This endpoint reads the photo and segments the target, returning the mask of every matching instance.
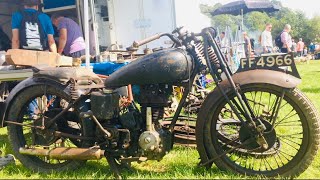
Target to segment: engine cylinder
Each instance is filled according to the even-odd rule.
[[[105,90],[104,92],[98,91],[100,92],[92,92],[91,95],[90,99],[91,105],[91,109],[95,117],[100,120],[111,119],[118,115],[119,109],[119,94],[116,93],[111,90]]]

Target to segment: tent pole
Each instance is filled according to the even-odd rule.
[[[86,47],[85,51],[86,57],[85,55],[86,59],[86,68],[89,68],[90,64],[90,53],[89,49],[90,51],[89,38],[89,7],[88,0],[84,0],[84,22],[85,38],[85,43]]]
[[[244,23],[243,20],[244,22],[243,18],[244,20],[243,9],[241,9],[241,20],[242,18],[241,23],[241,31],[243,31],[243,27]]]
[[[241,9],[241,31],[243,31],[243,9]]]

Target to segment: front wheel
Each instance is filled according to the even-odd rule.
[[[306,170],[314,158],[317,152],[320,139],[318,134],[320,133],[318,120],[319,116],[310,101],[297,89],[289,90],[276,86],[268,84],[248,84],[241,87],[241,91],[242,97],[247,98],[249,106],[257,124],[263,124],[266,129],[262,134],[268,144],[268,148],[262,150],[255,139],[235,114],[223,96],[217,97],[210,96],[203,105],[203,110],[198,116],[198,120],[203,120],[205,123],[203,131],[204,143],[208,158],[214,160],[214,163],[221,169],[247,175],[257,175],[269,177],[274,177],[278,176],[285,177],[296,177]],[[240,103],[233,91],[226,94],[234,105]],[[282,93],[284,92],[283,100],[281,102]]]

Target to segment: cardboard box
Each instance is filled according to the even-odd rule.
[[[72,66],[73,61],[72,57],[62,56],[60,54],[46,51],[37,51],[18,49],[11,49],[7,51],[6,56],[6,62],[10,65],[32,66],[46,66],[51,67],[68,66]]]

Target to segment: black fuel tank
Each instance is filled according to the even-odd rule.
[[[171,48],[152,53],[144,56],[132,62],[113,73],[105,80],[105,87],[117,87],[124,86],[129,84],[140,85],[152,84],[167,83],[173,83],[188,79],[189,76],[192,72],[194,66],[194,62],[191,57],[185,50],[181,49],[176,49]]]

